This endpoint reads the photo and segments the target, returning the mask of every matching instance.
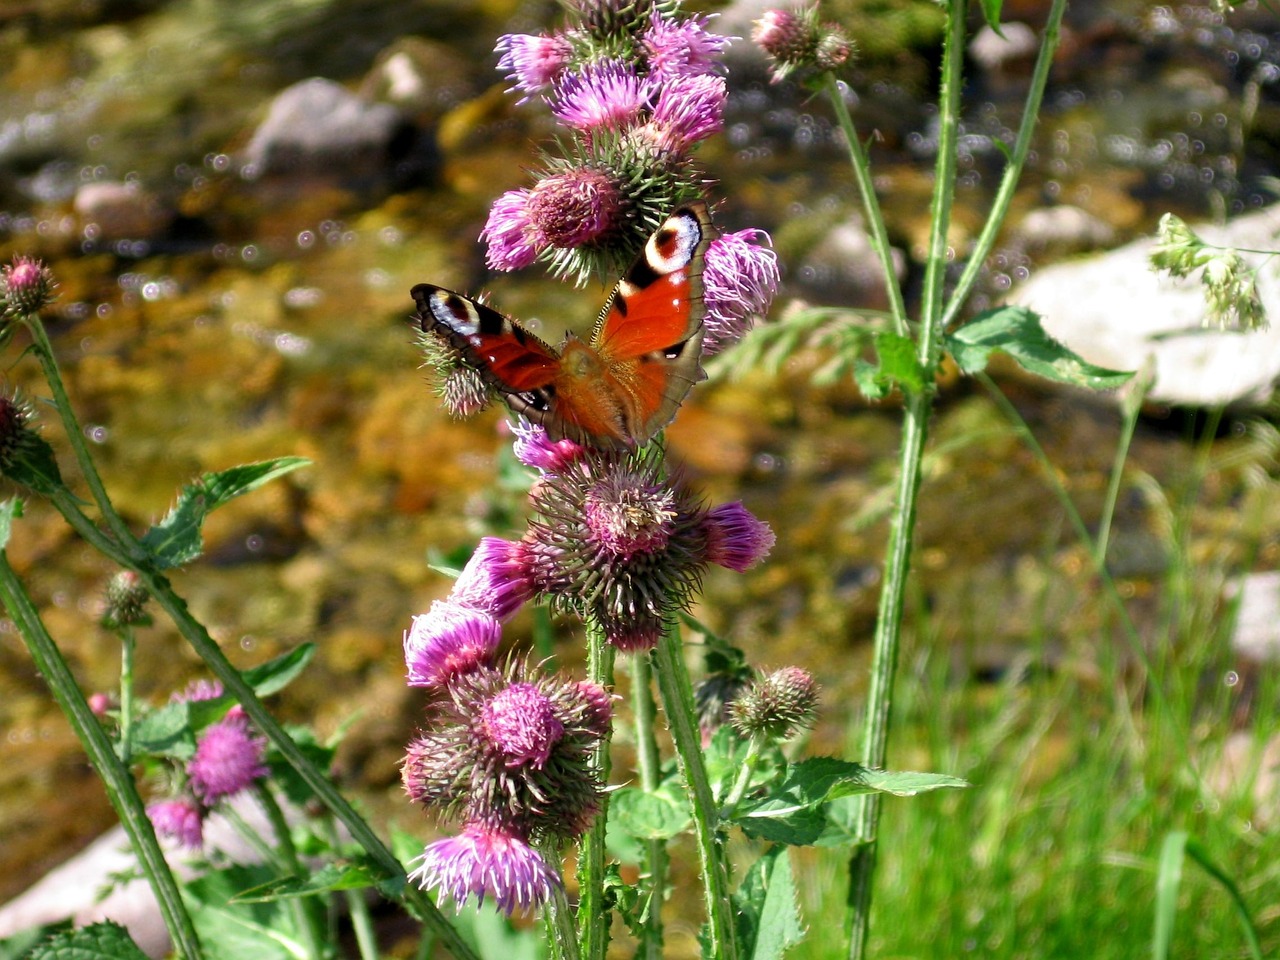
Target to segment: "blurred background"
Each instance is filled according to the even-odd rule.
[[[590,326],[607,287],[569,288],[535,269],[513,276],[487,273],[478,233],[499,193],[519,186],[552,128],[546,110],[505,93],[492,45],[502,33],[536,33],[560,21],[555,3],[498,0],[0,0],[0,257],[42,256],[61,284],[47,319],[73,397],[116,504],[139,530],[163,516],[180,484],[205,471],[292,453],[314,463],[212,515],[205,558],[173,579],[238,665],[255,664],[307,640],[320,646],[312,668],[274,702],[281,716],[330,733],[354,715],[337,773],[375,819],[429,835],[434,828],[403,801],[397,766],[422,704],[403,683],[402,630],[450,585],[427,563],[464,555],[480,535],[521,530],[523,499],[498,481],[506,443],[498,411],[461,424],[447,418],[418,365],[408,288],[421,280],[479,293],[550,339]],[[924,488],[892,766],[964,775],[979,785],[961,795],[889,803],[878,902],[889,915],[935,916],[936,924],[880,924],[876,934],[902,955],[1134,956],[1148,929],[1152,879],[1145,865],[1168,829],[1192,829],[1237,879],[1271,948],[1280,948],[1280,862],[1277,829],[1274,646],[1241,652],[1233,609],[1242,575],[1280,567],[1276,403],[1252,392],[1223,409],[1167,398],[1147,403],[1130,454],[1109,561],[1159,675],[1139,669],[1042,469],[985,391],[951,371],[943,385]],[[1197,223],[1259,211],[1275,200],[1280,155],[1280,13],[1251,2],[1225,18],[1206,3],[1072,2],[1026,174],[971,306],[983,310],[1045,267],[1150,235],[1165,210]],[[746,575],[710,572],[696,614],[762,666],[803,665],[818,675],[827,707],[811,748],[840,753],[862,696],[897,447],[896,401],[868,404],[850,383],[813,385],[826,354],[802,349],[781,368],[698,386],[668,434],[674,457],[709,500],[740,499],[778,533],[772,558]],[[727,130],[700,149],[721,229],[769,229],[785,272],[776,312],[796,300],[873,311],[886,305],[828,106],[796,83],[769,84],[764,62],[743,39],[730,48]],[[845,76],[909,292],[927,235],[941,15],[927,0],[841,0],[823,8],[856,39],[860,56]],[[17,893],[114,823],[105,796],[8,621],[0,621],[0,902]],[[1046,3],[1008,0],[1002,39],[973,19],[953,242],[959,260],[982,224],[1017,126]],[[120,650],[96,622],[109,568],[36,500],[8,547],[87,692],[115,689]],[[997,365],[999,383],[1040,439],[1088,523],[1098,519],[1121,423],[1116,401],[1047,385]],[[159,702],[203,671],[177,635],[161,621],[140,633],[140,694]],[[1188,880],[1187,957],[1239,935],[1221,889]],[[838,896],[843,858],[804,851],[805,893],[816,904]],[[8,346],[6,385],[45,396],[20,337]],[[716,8],[720,31],[745,38],[765,3]],[[1146,712],[1151,683],[1171,694],[1177,718]],[[568,622],[555,653],[572,667],[581,649]],[[524,644],[531,624],[517,618],[507,635]],[[818,929],[804,955],[825,956]],[[53,421],[44,436],[66,451]]]

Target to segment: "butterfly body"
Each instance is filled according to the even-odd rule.
[[[701,279],[703,260],[714,231],[704,203],[692,203],[676,209],[650,238],[640,256],[615,287],[600,314],[589,342],[570,335],[557,351],[502,314],[465,296],[427,283],[412,289],[423,331],[442,337],[500,394],[513,411],[543,425],[553,439],[568,438],[590,446],[621,449],[643,444],[670,422],[691,386],[705,377],[700,364],[704,310]]]

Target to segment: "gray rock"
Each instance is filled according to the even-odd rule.
[[[390,104],[370,102],[331,80],[317,77],[301,81],[280,92],[272,103],[266,117],[254,133],[241,158],[243,175],[250,179],[266,175],[325,174],[341,176],[378,176],[385,170],[393,141],[405,122],[400,111]]]
[[[1160,402],[1195,406],[1264,401],[1271,394],[1280,371],[1280,258],[1241,253],[1251,267],[1260,267],[1256,288],[1272,324],[1270,329],[1250,332],[1221,331],[1202,326],[1206,311],[1201,285],[1196,277],[1178,280],[1153,272],[1147,260],[1154,241],[1146,237],[1100,256],[1046,267],[1011,292],[1008,302],[1027,306],[1044,316],[1044,329],[1090,362],[1118,370],[1138,370],[1150,361],[1155,376],[1149,396]],[[1280,206],[1239,217],[1224,227],[1193,225],[1193,229],[1207,242],[1242,249],[1280,249]]]
[[[1114,241],[1114,229],[1104,221],[1082,209],[1071,205],[1060,205],[1036,209],[1027,214],[1015,227],[1015,231],[1027,248],[1032,249],[1052,248],[1062,252],[1077,252],[1106,246]]]

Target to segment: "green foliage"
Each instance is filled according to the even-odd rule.
[[[1170,955],[1184,860],[1190,858],[1221,886],[1229,898],[1240,923],[1249,954],[1255,960],[1262,960],[1262,951],[1243,896],[1232,878],[1216,865],[1202,844],[1184,831],[1173,831],[1166,836],[1162,845],[1157,872],[1153,953],[1154,960],[1166,960]]]
[[[611,794],[609,816],[613,826],[630,837],[641,840],[670,839],[686,831],[692,823],[687,801],[683,796],[666,789],[656,792],[648,792],[634,787],[623,787]]]
[[[788,948],[802,941],[805,932],[801,922],[788,849],[784,846],[774,846],[755,861],[734,895],[740,956],[754,960],[781,960]]]
[[[28,960],[146,960],[146,956],[130,937],[126,929],[117,922],[103,921],[84,927],[59,933],[35,946],[27,956]]]
[[[237,701],[229,694],[225,693],[220,697],[203,700],[170,702],[141,716],[133,732],[132,744],[135,754],[169,757],[181,761],[189,760],[195,753],[196,734],[205,727],[221,718]],[[295,679],[305,668],[316,652],[315,645],[307,642],[269,661],[242,672],[242,676],[260,698],[277,692]],[[309,790],[305,788],[305,796],[310,796]]]
[[[734,819],[748,835],[791,845],[809,845],[830,837],[827,823],[833,812],[839,814],[844,808],[830,809],[832,802],[856,795],[877,792],[900,796],[910,796],[943,788],[965,787],[967,782],[959,778],[939,774],[869,770],[859,764],[828,757],[816,757],[790,765],[783,780],[763,797],[742,805]],[[839,819],[834,819],[836,826],[844,826]]]
[[[180,566],[199,557],[203,550],[201,527],[209,513],[233,499],[250,492],[270,481],[309,464],[308,459],[297,457],[284,457],[235,467],[222,471],[206,474],[193,483],[184,485],[175,504],[160,522],[147,531],[141,540],[160,569]]]
[[[946,346],[964,373],[975,374],[985,369],[990,353],[997,350],[1008,355],[1028,371],[1053,381],[1094,390],[1119,388],[1133,376],[1132,372],[1115,371],[1088,363],[1044,331],[1038,314],[1022,306],[1003,306],[980,314],[945,338]]]
[[[259,888],[275,879],[273,868],[264,865],[252,866],[234,865],[207,873],[187,884],[185,890],[192,907],[192,918],[209,960],[237,960],[251,956],[258,960],[307,960],[306,937],[298,922],[298,914],[286,901],[240,900],[243,891]]]

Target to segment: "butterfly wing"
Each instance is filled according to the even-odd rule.
[[[706,251],[715,234],[706,203],[698,202],[678,207],[650,237],[642,253],[616,286],[599,317],[591,342],[600,356],[610,388],[620,401],[625,433],[636,443],[643,444],[674,419],[679,406],[694,383],[706,377],[700,365],[704,315],[702,271]]]
[[[455,292],[430,284],[418,284],[410,291],[418,307],[418,319],[424,331],[441,337],[460,353],[466,362],[480,373],[487,384],[498,392],[513,411],[537,423],[546,424],[554,420],[555,382],[562,363],[555,350],[504,315],[480,303]]]

